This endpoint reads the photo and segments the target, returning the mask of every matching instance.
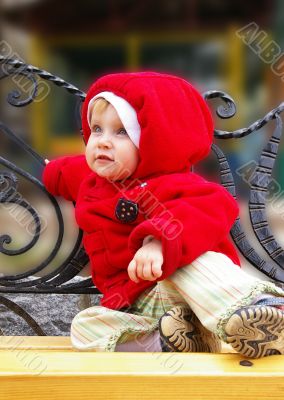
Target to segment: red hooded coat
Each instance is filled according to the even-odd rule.
[[[136,111],[141,130],[139,146],[140,161],[136,170],[130,178],[119,182],[110,182],[91,171],[87,165],[84,156],[64,157],[50,162],[44,170],[43,181],[48,191],[54,194],[76,202],[75,214],[78,225],[85,232],[83,242],[91,261],[93,282],[103,294],[101,305],[111,308],[117,309],[131,305],[140,294],[156,282],[150,281],[133,282],[128,278],[127,267],[146,236],[153,235],[162,242],[164,261],[162,268],[164,274],[157,280],[162,280],[172,274],[175,270],[188,264],[206,251],[222,252],[239,265],[239,261],[235,248],[227,236],[238,214],[238,206],[232,196],[220,185],[212,183],[189,171],[191,166],[206,156],[210,151],[213,135],[213,125],[211,115],[205,102],[198,92],[186,80],[173,76],[148,72],[142,73],[125,73],[108,75],[96,81],[89,90],[82,111],[83,131],[87,142],[90,132],[87,116],[88,103],[99,92],[109,91],[125,99]],[[121,198],[136,203],[140,209],[137,218],[129,223],[121,222],[116,215],[116,208]]]

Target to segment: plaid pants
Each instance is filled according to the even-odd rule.
[[[99,306],[91,307],[82,311],[76,315],[72,322],[71,329],[71,340],[74,347],[82,351],[114,351],[117,343],[123,343],[134,340],[141,340],[158,328],[158,323],[161,316],[172,307],[180,305],[190,307],[201,322],[204,327],[218,335],[221,340],[226,341],[226,336],[224,330],[225,325],[232,314],[241,307],[251,304],[258,295],[266,293],[284,297],[284,291],[268,281],[263,281],[245,273],[224,254],[208,251],[186,266],[177,270],[168,278],[159,282],[152,288],[145,291],[126,312],[118,311]]]

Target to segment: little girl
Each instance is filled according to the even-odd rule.
[[[65,157],[49,162],[44,171],[43,180],[49,192],[76,202],[75,213],[77,223],[84,232],[83,243],[91,263],[93,281],[103,295],[100,306],[88,308],[74,317],[71,329],[71,339],[74,347],[80,350],[107,351],[219,351],[221,339],[232,345],[235,350],[252,358],[284,353],[284,314],[280,306],[284,304],[284,292],[273,284],[247,275],[241,270],[237,253],[228,235],[238,213],[238,207],[232,196],[220,185],[209,182],[190,171],[190,167],[202,159],[210,152],[213,136],[213,125],[210,112],[204,100],[192,85],[178,77],[150,72],[107,75],[96,81],[89,90],[82,111],[82,126],[87,145],[85,156]]]

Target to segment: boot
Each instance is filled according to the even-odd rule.
[[[178,306],[171,309],[160,318],[159,324],[159,328],[162,350],[168,352],[220,352],[221,348],[221,343],[218,337],[204,327],[200,322],[192,310],[183,306]]]
[[[257,358],[279,354],[284,354],[284,313],[281,309],[284,304],[284,298],[271,297],[267,299],[261,300],[255,304],[250,306],[244,307],[236,311],[229,319],[225,327],[225,332],[227,336],[227,342],[239,353],[251,358]]]

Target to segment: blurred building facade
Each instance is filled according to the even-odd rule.
[[[277,105],[284,97],[282,78],[275,75],[269,62],[264,62],[259,53],[248,47],[236,32],[251,23],[267,35],[266,40],[275,41],[284,47],[284,41],[281,26],[284,17],[283,2],[264,0],[247,2],[242,0],[228,2],[219,0],[158,0],[154,1],[110,0],[88,0],[71,2],[50,0],[1,0],[1,36],[11,49],[10,57],[19,57],[25,62],[38,66],[59,76],[83,90],[96,78],[109,72],[144,70],[153,70],[178,74],[195,83],[201,91],[219,89],[228,92],[236,101],[239,113],[234,119],[227,121],[216,120],[216,128],[230,130],[240,128],[249,124]],[[17,133],[23,135],[41,153],[49,157],[83,150],[83,145],[74,116],[74,100],[53,87],[46,99],[25,110],[14,109],[5,105],[5,97],[8,87],[2,85],[1,108],[6,120],[10,122]],[[272,131],[270,126],[257,134],[238,141],[227,141],[221,144],[229,154],[233,168],[256,158],[266,137]],[[280,172],[284,163],[283,145],[276,172],[278,181],[284,188],[284,178]]]

